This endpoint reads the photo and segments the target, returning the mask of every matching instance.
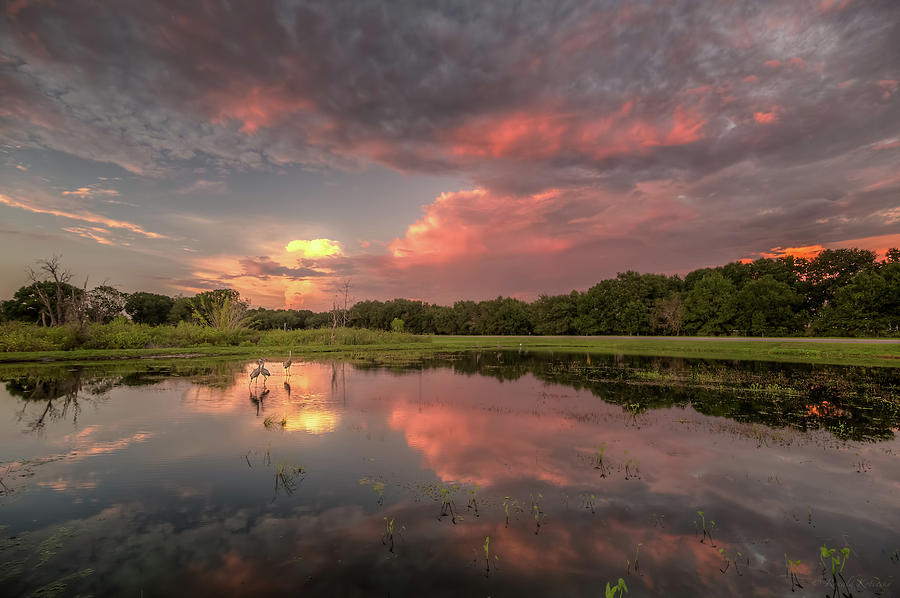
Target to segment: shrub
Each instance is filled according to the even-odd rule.
[[[81,333],[81,348],[92,349],[138,349],[147,347],[152,339],[151,328],[144,324],[134,324],[122,317],[118,317],[108,324],[89,324]]]
[[[248,304],[241,300],[238,292],[230,289],[219,289],[198,294],[191,300],[194,308],[193,315],[194,319],[204,325],[223,331],[232,331],[244,328],[246,324]]]
[[[41,327],[20,322],[8,322],[0,325],[0,351],[5,352],[66,350],[74,348],[78,345],[78,341],[75,328],[69,326],[53,327]]]

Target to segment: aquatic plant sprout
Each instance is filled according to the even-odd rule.
[[[622,598],[628,591],[625,581],[619,577],[618,582],[615,586],[611,586],[609,582],[606,583],[605,592],[605,598]]]
[[[827,569],[826,559],[830,560],[830,569],[832,578],[831,585],[833,592],[833,598],[837,598],[840,595],[850,598],[852,594],[844,577],[843,572],[850,555],[850,548],[846,547],[839,549],[833,548],[829,549],[825,543],[820,548],[820,556],[823,566],[823,574]],[[845,591],[839,594],[838,579],[843,583]]]

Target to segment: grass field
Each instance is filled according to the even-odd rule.
[[[160,358],[228,357],[263,358],[272,361],[282,361],[291,349],[296,358],[330,355],[343,357],[362,354],[427,353],[473,350],[519,349],[533,351],[582,352],[711,359],[773,361],[887,367],[900,367],[900,343],[851,342],[822,339],[775,340],[703,339],[680,337],[544,337],[522,336],[417,336],[408,334],[361,330],[339,330],[332,345],[329,330],[273,331],[244,331],[238,339],[220,339],[213,333],[191,330],[138,329],[145,342],[158,341],[157,347],[134,349],[129,329],[96,331],[92,340],[84,346],[62,350],[13,351],[9,350],[0,351],[0,363],[64,361],[68,362]],[[103,338],[123,339],[118,348],[86,348],[100,345]],[[17,329],[16,334],[26,335],[32,331]]]
[[[637,355],[711,359],[774,361],[887,367],[900,367],[900,341],[893,343],[867,342],[863,339],[849,343],[843,340],[827,339],[780,340],[696,339],[685,337],[645,337],[630,339],[619,337],[516,337],[512,336],[476,337],[433,337],[446,350],[457,349],[494,348],[517,349],[521,345],[523,349],[568,352],[589,352]]]

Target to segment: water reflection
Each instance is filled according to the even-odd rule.
[[[791,595],[823,596],[827,591],[817,560],[820,545],[851,547],[848,579],[865,587],[859,595],[889,595],[895,574],[897,467],[895,371],[852,368],[817,368],[636,359],[597,355],[553,356],[493,351],[418,360],[387,367],[370,361],[295,363],[290,377],[275,366],[269,381],[247,388],[250,360],[0,371],[7,393],[0,392],[0,473],[11,490],[0,503],[0,591],[11,596],[63,585],[66,593],[216,595],[290,591],[326,595],[597,595],[606,582],[625,577],[633,595],[697,596],[784,595],[793,588],[785,574],[785,556],[803,561],[797,569],[803,587]],[[487,568],[483,546],[487,537],[493,559]],[[454,517],[440,516],[452,504]]]
[[[77,424],[78,417],[86,403],[95,405],[114,385],[121,384],[121,380],[107,378],[83,377],[81,370],[73,370],[60,377],[22,376],[5,381],[6,390],[10,395],[21,399],[21,409],[18,413],[18,420],[24,422],[27,429],[32,432],[40,432],[48,421],[71,418],[73,424]]]

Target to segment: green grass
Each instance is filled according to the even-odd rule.
[[[330,328],[286,331],[278,330],[262,331],[243,329],[222,331],[194,324],[181,323],[176,326],[163,326],[153,327],[120,320],[107,324],[92,324],[80,329],[65,326],[53,328],[15,323],[0,324],[0,362],[63,360],[123,359],[156,356],[248,356],[283,359],[289,349],[300,355],[307,353],[334,352],[362,346],[376,350],[384,350],[409,347],[414,348],[431,342],[430,337],[402,333],[349,328],[335,330],[333,342]]]
[[[104,325],[94,324],[81,329],[65,327],[48,328],[18,323],[0,324],[0,363],[39,361],[84,361],[162,357],[262,357],[272,361],[284,359],[289,349],[299,358],[323,354],[343,356],[361,353],[417,353],[422,354],[471,350],[519,349],[535,351],[579,352],[731,360],[750,360],[888,367],[900,366],[900,344],[842,343],[827,339],[805,342],[786,340],[762,340],[750,341],[723,339],[659,338],[536,337],[524,336],[431,336],[350,328],[336,330],[333,343],[330,329],[260,331],[245,329],[226,331],[185,323],[174,326],[151,327],[120,320]]]
[[[433,337],[442,350],[491,349],[516,349],[520,347],[530,351],[587,352],[615,354],[729,360],[748,360],[887,367],[900,367],[900,342],[891,344],[835,342],[831,339],[816,339],[812,341],[755,340],[751,341],[720,339],[707,340],[669,337],[625,339],[619,338],[497,336],[467,337],[463,336]]]
[[[311,345],[300,347],[257,346],[219,347],[214,346],[152,349],[98,349],[94,350],[78,349],[63,351],[15,352],[0,353],[0,363],[45,362],[58,362],[63,361],[71,363],[122,360],[209,358],[263,358],[270,362],[286,360],[288,350],[293,350],[294,360],[319,356],[338,357],[342,358],[363,355],[380,355],[399,354],[415,356],[442,351],[441,347],[417,341],[417,343],[393,343],[362,345]]]

